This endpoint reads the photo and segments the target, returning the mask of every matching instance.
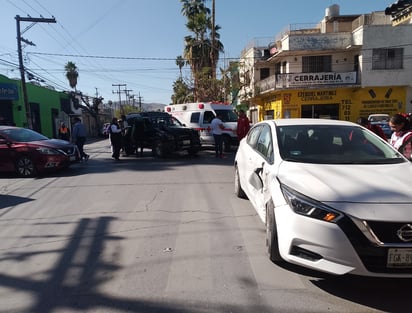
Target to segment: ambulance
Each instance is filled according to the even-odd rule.
[[[177,104],[165,106],[165,111],[170,114],[187,127],[193,128],[199,131],[202,146],[214,145],[214,139],[211,128],[211,122],[219,113],[221,116],[225,127],[223,131],[223,143],[224,151],[230,151],[232,146],[238,146],[237,129],[237,123],[238,117],[232,105],[223,103],[205,102],[200,102],[198,103],[193,103]]]

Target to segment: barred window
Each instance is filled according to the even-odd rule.
[[[373,49],[372,62],[372,70],[393,69],[403,69],[403,48],[381,48],[379,49]]]
[[[302,59],[302,72],[305,73],[312,73],[327,72],[331,72],[331,62],[332,58],[331,55],[326,55],[324,56],[303,56]]]
[[[268,68],[261,68],[260,71],[260,80],[262,80],[269,77],[270,75],[270,69]]]

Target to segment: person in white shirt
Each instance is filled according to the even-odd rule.
[[[395,148],[411,161],[412,155],[412,136],[411,125],[408,114],[401,114],[397,113],[390,117],[389,124],[393,132],[389,142]]]
[[[221,119],[221,115],[219,114],[212,120],[211,125],[212,133],[214,138],[215,144],[215,154],[216,158],[220,157],[221,159],[223,156],[223,145],[222,130],[224,129],[224,125]]]
[[[118,122],[117,118],[113,117],[109,130],[110,132],[110,139],[112,147],[112,157],[116,159],[114,160],[119,160],[120,152],[122,145],[122,130]]]

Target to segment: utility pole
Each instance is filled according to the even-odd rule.
[[[118,90],[116,91],[112,91],[113,94],[117,93],[119,96],[119,109],[121,114],[123,114],[123,109],[121,103],[121,87],[126,87],[126,84],[112,84],[112,86],[118,87]]]
[[[215,0],[212,0],[212,22],[211,41],[211,45],[212,43],[210,58],[211,60],[212,76],[213,79],[216,79],[216,60],[218,52],[217,47],[216,49],[216,44],[215,21]]]
[[[41,18],[21,17],[18,15],[14,18],[16,19],[17,33],[17,41],[19,61],[19,66],[21,77],[21,83],[23,98],[26,114],[26,122],[28,128],[33,129],[33,120],[32,116],[31,109],[28,99],[26,83],[25,76],[25,70],[23,60],[22,51],[22,47],[21,43],[22,41],[33,46],[34,44],[27,40],[21,37],[20,22],[32,22],[32,24],[23,31],[23,33],[30,28],[36,23],[56,23],[55,18]]]
[[[141,98],[140,93],[139,91],[138,97],[139,111],[142,111],[142,96]]]
[[[123,91],[125,92],[127,104],[130,105],[130,97],[129,95],[131,91],[132,91],[134,90],[126,89]]]
[[[129,99],[132,99],[132,106],[134,110],[135,107],[135,95],[131,95],[130,94]]]

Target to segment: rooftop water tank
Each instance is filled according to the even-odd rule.
[[[325,9],[325,16],[328,17],[335,17],[340,15],[340,8],[338,4],[334,4]]]

